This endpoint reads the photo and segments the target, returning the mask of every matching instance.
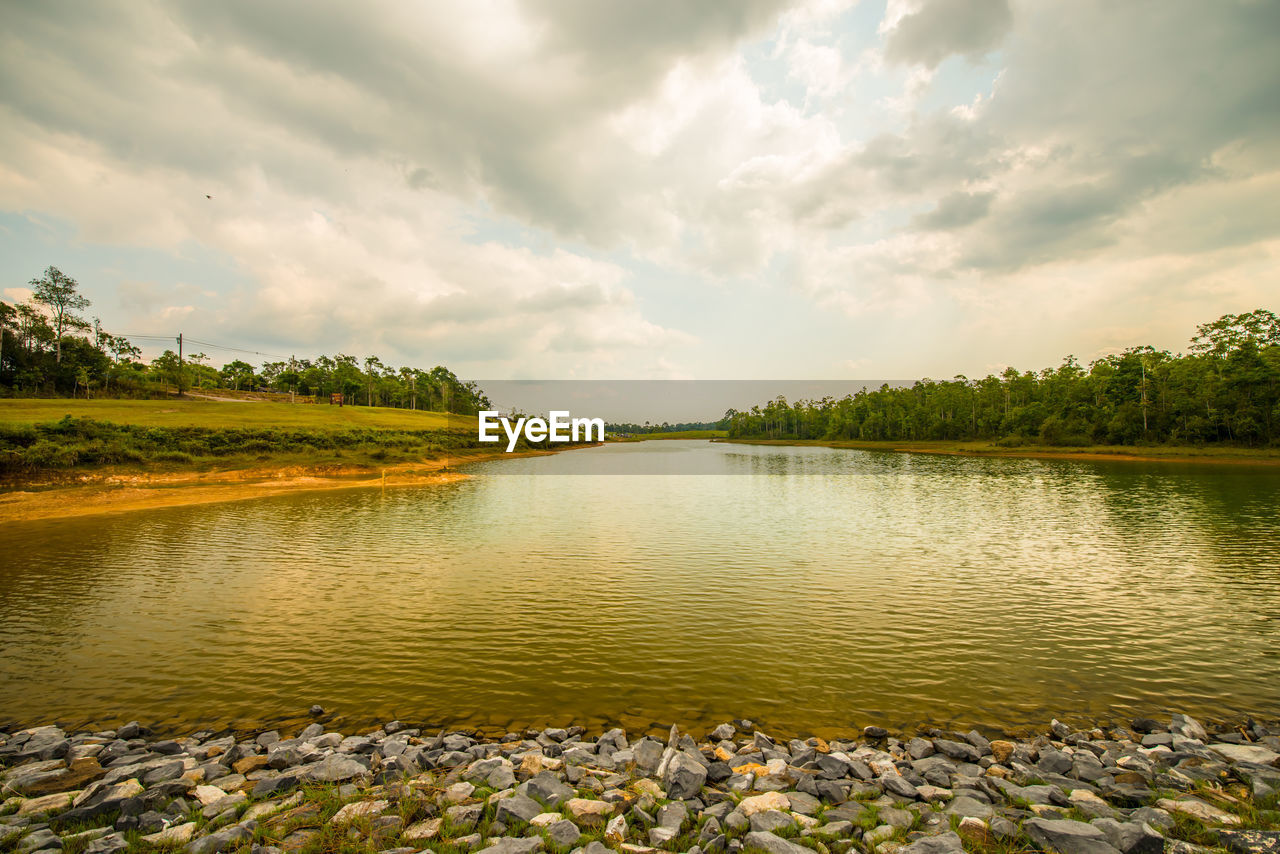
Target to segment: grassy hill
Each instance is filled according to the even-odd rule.
[[[477,446],[474,417],[386,408],[204,400],[17,400],[0,400],[0,476],[11,482],[47,479],[63,473],[115,468],[149,471],[232,469],[278,466],[314,468],[360,468],[431,459]]]
[[[335,430],[362,428],[401,430],[433,430],[454,429],[475,432],[475,417],[376,407],[316,405],[238,401],[228,402],[199,399],[145,400],[0,399],[0,425],[30,425],[57,421],[67,416],[145,427],[268,428]]]

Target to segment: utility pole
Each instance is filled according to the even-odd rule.
[[[179,398],[183,395],[182,383],[183,365],[183,334],[179,333],[177,337],[179,364],[178,373],[176,379]]]
[[[411,373],[410,377],[411,393],[411,411],[416,409],[416,375]]]

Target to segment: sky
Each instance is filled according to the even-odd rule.
[[[119,334],[185,336],[277,357],[343,353],[421,368],[443,363],[467,379],[820,379],[948,377],[1054,366],[1070,353],[1085,362],[1139,343],[1181,352],[1198,325],[1228,313],[1280,308],[1280,9],[1275,0],[857,0],[736,0],[732,2],[553,0],[340,3],[327,0],[0,2],[0,298],[15,302],[50,264],[76,279],[106,330]],[[217,365],[246,354],[202,347]]]

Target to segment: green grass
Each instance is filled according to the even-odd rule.
[[[726,438],[728,434],[723,430],[688,430],[642,434],[634,434],[624,441],[669,440],[697,440]]]
[[[326,404],[293,404],[266,402],[222,402],[177,398],[169,400],[136,400],[0,399],[0,425],[31,425],[57,421],[68,415],[125,425],[148,427],[269,428],[339,431],[364,428],[418,431],[451,429],[475,433],[476,419],[470,416],[377,407],[333,406]]]
[[[60,472],[112,467],[148,471],[243,469],[258,466],[324,468],[356,466],[366,468],[436,458],[476,447],[475,418],[441,413],[378,408],[272,403],[224,403],[194,400],[147,401],[127,400],[0,400],[0,475],[13,481],[50,479]]]

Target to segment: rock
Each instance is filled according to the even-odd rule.
[[[583,824],[592,825],[604,824],[607,817],[613,814],[614,806],[606,801],[578,798],[569,798],[564,805],[573,820]]]
[[[252,832],[242,825],[236,825],[209,835],[196,838],[187,844],[184,850],[189,854],[213,854],[229,847],[234,847],[240,843],[247,842],[252,839]]]
[[[457,782],[446,788],[442,796],[445,801],[451,803],[460,803],[471,797],[475,790],[475,785],[465,782]]]
[[[1280,850],[1280,831],[1274,830],[1223,830],[1218,832],[1218,840],[1223,846],[1237,854],[1277,854]]]
[[[369,769],[358,761],[339,754],[330,754],[319,761],[309,766],[303,774],[305,779],[317,782],[342,782],[369,774]]]
[[[668,762],[663,779],[666,795],[673,800],[681,800],[694,797],[699,793],[706,780],[706,770],[703,765],[684,753],[676,753]]]
[[[628,829],[624,816],[618,815],[608,821],[606,827],[604,837],[605,841],[618,845],[625,841],[628,833]]]
[[[1206,732],[1201,724],[1193,718],[1182,714],[1174,714],[1171,721],[1170,732],[1192,739],[1203,741],[1207,738]]]
[[[207,806],[228,796],[226,791],[214,786],[204,785],[195,788],[192,794],[203,806]]]
[[[61,839],[47,827],[28,834],[19,841],[17,848],[18,852],[31,852],[55,849],[59,850],[64,847]]]
[[[444,819],[438,818],[420,821],[407,827],[402,834],[404,839],[410,841],[427,841],[438,838]]]
[[[1240,818],[1219,808],[1193,797],[1184,797],[1176,800],[1164,799],[1158,800],[1156,806],[1171,813],[1180,813],[1191,817],[1208,824],[1219,824],[1233,826],[1242,823]]]
[[[549,771],[542,771],[523,784],[524,792],[528,796],[549,807],[555,807],[575,797],[575,791],[563,782],[553,773]]]
[[[990,804],[964,794],[953,799],[944,810],[945,814],[963,817],[971,817],[985,820],[993,816],[993,809]]]
[[[75,798],[80,795],[81,791],[71,791],[30,798],[22,802],[16,814],[20,816],[36,815],[61,810],[70,807]]]
[[[532,854],[544,848],[544,839],[540,836],[518,838],[514,837],[503,837],[491,840],[491,845],[481,850],[487,854]]]
[[[549,825],[546,830],[548,836],[554,844],[566,848],[573,846],[580,839],[581,833],[577,826],[570,820],[559,820]]]
[[[994,740],[990,742],[990,748],[992,752],[992,757],[995,762],[1002,765],[1007,763],[1013,754],[1016,747],[1013,742],[1005,740]]]
[[[733,739],[736,734],[736,729],[731,723],[724,723],[715,728],[710,734],[710,738],[716,741],[724,741]]]
[[[186,822],[186,823],[169,827],[156,833],[150,834],[142,837],[143,840],[154,846],[161,847],[184,845],[189,842],[196,828],[196,822]]]
[[[84,848],[82,854],[114,854],[126,850],[130,847],[124,833],[110,833],[90,842]]]
[[[1099,818],[1089,822],[1105,834],[1110,844],[1124,854],[1162,854],[1164,847],[1164,837],[1149,825],[1142,822],[1121,822],[1111,818]]]
[[[324,708],[318,704],[313,704],[309,710],[309,714],[313,716],[322,716],[325,712]]]
[[[498,802],[495,812],[495,819],[509,825],[515,822],[526,823],[542,811],[541,806],[531,798],[523,795],[515,794]]]
[[[907,799],[913,800],[919,798],[919,793],[915,786],[897,773],[883,774],[876,782],[888,793]]]
[[[1117,850],[1111,845],[1103,831],[1086,823],[1069,820],[1054,820],[1034,818],[1023,822],[1022,830],[1035,845],[1043,851],[1061,854],[1117,854]]]
[[[20,777],[8,783],[9,788],[31,796],[36,796],[82,789],[90,783],[99,779],[106,773],[96,758],[88,757],[73,761],[69,767],[53,769],[41,774],[38,779],[29,779],[25,781]]]
[[[1216,743],[1208,745],[1208,749],[1213,752],[1233,763],[1244,762],[1249,762],[1266,765],[1274,765],[1280,758],[1280,754],[1260,745]]]
[[[748,818],[758,812],[769,810],[785,811],[790,809],[790,800],[788,796],[780,792],[770,792],[745,798],[737,806],[738,811]]]
[[[899,854],[964,854],[961,838],[954,832],[949,832],[933,836],[927,836],[917,840],[899,849]]]
[[[745,846],[749,848],[761,849],[769,854],[811,854],[809,849],[791,842],[770,832],[749,832],[744,839]]]
[[[951,759],[971,763],[977,763],[981,757],[978,749],[971,745],[945,739],[934,739],[934,745],[938,752]]]
[[[764,810],[752,814],[749,819],[749,826],[753,832],[775,832],[781,829],[794,827],[795,823],[789,814],[776,810]]]
[[[874,740],[882,740],[887,738],[889,734],[888,730],[881,727],[872,725],[864,727],[863,734],[867,739]]]
[[[334,824],[340,824],[349,822],[361,817],[372,817],[381,815],[390,805],[389,800],[370,800],[350,803],[345,805],[336,812],[330,820]]]

